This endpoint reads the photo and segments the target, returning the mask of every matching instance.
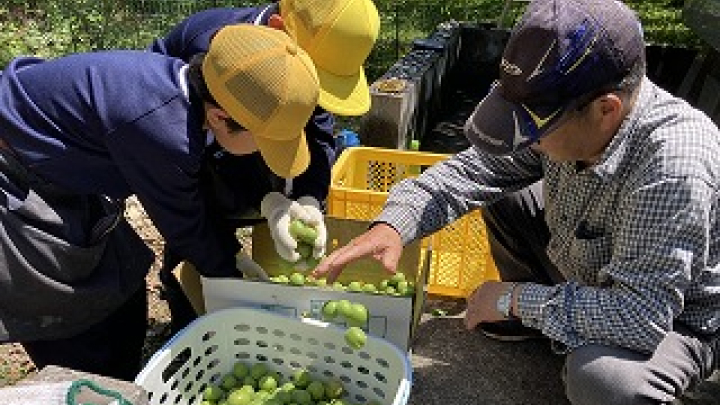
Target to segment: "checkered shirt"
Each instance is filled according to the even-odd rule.
[[[645,79],[634,108],[602,155],[598,164],[581,171],[572,163],[555,163],[528,149],[506,156],[491,156],[472,147],[427,170],[417,179],[403,181],[393,188],[383,211],[376,220],[386,222],[399,231],[404,242],[426,236],[467,213],[544,178],[546,219],[552,234],[547,253],[568,281],[552,286],[527,283],[520,288],[517,316],[527,325],[537,328],[570,350],[588,344],[614,345],[651,353],[677,319],[699,333],[716,333],[720,326],[720,172],[720,131],[706,115]]]

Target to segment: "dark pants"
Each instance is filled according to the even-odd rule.
[[[148,324],[147,317],[147,299],[146,288],[139,289],[120,307],[106,318],[78,335],[67,338],[44,341],[24,342],[23,347],[39,370],[48,365],[54,365],[128,381],[132,381],[141,369],[142,353]]]
[[[575,349],[567,355],[563,375],[568,399],[575,405],[654,404],[670,403],[711,375],[720,360],[720,343],[718,337],[699,336],[691,332],[681,324],[676,323],[673,331],[667,334],[654,353],[650,355],[619,347],[591,344]],[[482,211],[489,235],[490,249],[502,280],[528,282],[551,285],[563,282],[564,278],[545,253],[551,235],[544,218],[543,184],[539,182],[499,201]]]
[[[188,325],[198,316],[188,298],[185,294],[179,282],[173,273],[173,269],[180,264],[182,260],[179,256],[173,254],[170,250],[166,248],[163,253],[163,257],[162,266],[159,272],[159,276],[162,286],[162,298],[167,302],[170,313],[170,329],[171,335],[174,335]]]
[[[506,197],[502,200],[482,210],[482,215],[487,228],[491,253],[503,281],[534,282],[546,285],[551,285],[563,281],[563,277],[557,270],[547,255],[546,251],[550,238],[550,232],[544,218],[543,182],[538,182],[527,188]]]

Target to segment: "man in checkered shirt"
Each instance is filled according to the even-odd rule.
[[[486,281],[468,299],[465,326],[506,341],[540,336],[549,337],[557,350],[567,354],[564,375],[567,396],[573,404],[668,404],[711,374],[720,360],[720,163],[720,131],[705,114],[658,87],[645,76],[645,50],[641,26],[634,12],[621,3],[609,0],[534,0],[506,44],[499,79],[468,120],[465,129],[472,147],[425,171],[419,178],[402,182],[392,189],[382,214],[368,231],[326,258],[313,274],[333,280],[347,263],[363,256],[373,256],[394,272],[403,245],[430,234],[475,209],[482,209],[490,235],[492,252],[503,282]]]

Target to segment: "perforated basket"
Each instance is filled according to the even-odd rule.
[[[386,405],[401,405],[407,403],[412,382],[412,369],[407,355],[385,340],[369,335],[365,346],[356,351],[346,345],[344,337],[345,329],[323,322],[310,319],[293,318],[264,310],[240,307],[217,310],[197,319],[174,337],[150,359],[134,381],[149,393],[149,405],[200,405],[205,387],[210,383],[218,383],[224,374],[230,372],[237,361],[243,361],[249,364],[264,363],[287,379],[298,369],[306,369],[316,378],[321,380],[338,379],[342,381],[347,392],[345,399],[361,404],[373,401]]]
[[[405,179],[415,177],[424,169],[449,157],[451,155],[373,147],[352,147],[343,151],[333,168],[331,185],[328,198],[328,214],[334,217],[351,219],[372,220],[380,213],[392,186]],[[489,251],[485,225],[479,211],[473,211],[423,240],[422,248],[432,247],[431,263],[427,283],[428,293],[459,298],[465,298],[486,280],[495,280],[499,277]]]

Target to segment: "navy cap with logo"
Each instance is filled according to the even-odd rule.
[[[473,145],[494,154],[507,154],[530,145],[554,129],[563,113],[585,97],[616,85],[628,74],[638,62],[644,62],[645,47],[640,23],[635,13],[621,2],[614,0],[533,0],[528,6],[521,20],[513,29],[502,56],[499,78],[465,124],[465,134]]]

